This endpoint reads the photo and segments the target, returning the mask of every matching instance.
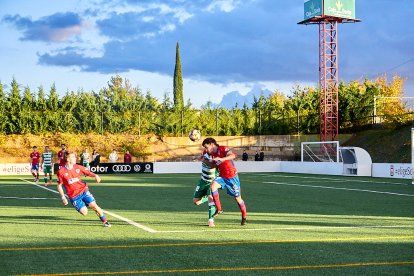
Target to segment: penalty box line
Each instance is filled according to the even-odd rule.
[[[131,225],[139,228],[145,231],[152,233],[156,233],[157,231],[139,223],[133,221],[129,219],[116,214],[106,210],[103,210],[104,212],[105,213],[122,221],[126,222]],[[25,179],[19,179],[21,180],[28,183],[49,191],[54,193],[59,194],[59,192],[55,190],[49,188],[38,184],[31,181],[29,181]],[[66,197],[68,196],[66,195],[65,195]]]

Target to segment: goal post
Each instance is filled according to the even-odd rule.
[[[322,142],[301,142],[301,162],[340,162],[340,152],[339,141],[326,141]]]
[[[412,170],[411,168],[412,179],[412,183],[414,186],[414,175],[413,171],[414,165],[414,128],[411,128],[411,166]]]

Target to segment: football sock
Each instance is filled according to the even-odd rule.
[[[36,175],[33,171],[32,173],[33,177],[36,177]]]
[[[201,198],[201,203],[204,203],[208,201],[208,196],[205,196]]]
[[[39,179],[39,173],[37,173],[36,176],[37,179]]]
[[[45,176],[44,179],[44,183],[47,184],[47,176]]]
[[[213,191],[215,192],[212,192],[213,199],[216,207],[219,211],[222,211],[221,204],[219,197],[219,192],[217,191]]]
[[[209,202],[208,205],[208,211],[209,219],[213,219],[213,217],[216,211],[216,207],[214,202]]]
[[[247,210],[246,212],[246,207],[244,201],[241,201],[241,203],[238,203],[240,210],[242,214],[242,218],[246,218]]]
[[[102,223],[103,221],[103,223],[107,221],[106,216],[107,215],[103,215],[99,217],[101,221]]]
[[[97,211],[95,211],[96,215],[100,218],[101,222],[103,222],[103,223],[107,221],[106,216],[104,213],[101,217]]]

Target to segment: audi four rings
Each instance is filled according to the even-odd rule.
[[[131,170],[131,166],[129,165],[113,165],[112,170],[115,172],[130,172]]]

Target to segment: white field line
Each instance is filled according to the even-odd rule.
[[[20,186],[21,188],[21,185],[11,184],[2,184],[0,187],[0,188],[15,187]]]
[[[34,182],[26,180],[27,179],[21,179],[23,178],[19,179],[30,184],[32,184],[43,189],[50,191],[54,193],[58,194],[58,191],[54,190],[42,185],[40,185]]]
[[[274,177],[276,176],[282,178],[294,178],[307,179],[326,180],[332,181],[349,182],[371,183],[376,184],[382,184],[401,185],[407,186],[413,185],[410,183],[402,183],[392,182],[372,181],[368,180],[354,179],[350,180],[342,178],[341,179],[337,178],[322,177],[310,176],[299,176],[285,175],[265,174],[259,174],[257,175],[268,177]]]
[[[312,185],[294,184],[290,183],[270,182],[262,182],[265,183],[278,185],[295,186],[305,187],[314,188],[328,189],[339,190],[354,191],[361,192],[376,193],[381,194],[385,194],[403,196],[414,197],[414,194],[402,194],[398,193],[386,192],[371,190],[360,189],[344,188],[338,187],[320,186]]]
[[[153,229],[148,227],[141,224],[128,219],[113,213],[106,210],[104,210],[104,212],[112,216],[128,223],[145,231],[152,233],[156,233],[159,232]]]
[[[128,223],[145,231],[152,233],[156,233],[157,231],[128,219],[111,212],[104,210],[104,214],[105,213]],[[36,186],[58,194],[58,191],[54,190],[49,188],[35,183],[24,179],[19,179],[21,180],[34,185]]]
[[[12,197],[8,197],[0,196],[0,199],[10,199],[25,200],[57,200],[57,198],[38,198],[34,197],[30,198]]]
[[[384,229],[389,228],[414,228],[414,226],[406,225],[399,226],[324,226],[302,227],[284,227],[276,228],[278,227],[264,228],[248,228],[226,229],[220,229],[214,228],[214,229],[206,227],[206,228],[195,230],[185,230],[157,231],[157,233],[186,233],[209,232],[229,232],[252,231],[285,231],[283,230],[292,231],[310,230],[337,229],[337,230],[344,229],[369,229],[380,228]]]

